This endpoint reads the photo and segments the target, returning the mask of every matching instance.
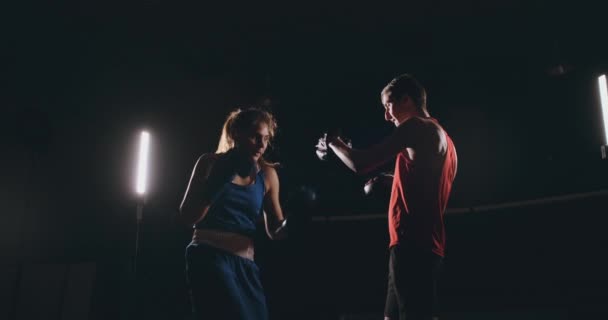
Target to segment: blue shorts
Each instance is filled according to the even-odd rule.
[[[189,244],[186,249],[186,270],[188,286],[194,319],[228,319],[233,320],[237,319],[268,320],[268,313],[263,289],[260,279],[259,269],[255,262],[204,244]]]

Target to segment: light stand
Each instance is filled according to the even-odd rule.
[[[143,196],[138,202],[136,210],[136,229],[135,248],[133,264],[133,272],[136,277],[137,273],[137,263],[139,251],[139,243],[141,224],[143,216],[143,208],[145,203],[145,199]]]

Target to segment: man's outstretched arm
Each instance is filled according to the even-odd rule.
[[[420,118],[412,118],[402,124],[389,136],[381,142],[368,149],[362,150],[354,149],[347,145],[343,140],[338,137],[334,138],[326,142],[336,155],[345,165],[356,173],[365,174],[370,172],[388,161],[392,160],[398,153],[409,147],[416,149],[422,137],[426,136],[429,128]]]

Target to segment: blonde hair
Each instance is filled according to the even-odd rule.
[[[225,153],[231,150],[236,146],[235,137],[239,134],[261,123],[267,124],[270,138],[269,146],[275,135],[277,128],[277,124],[273,115],[268,111],[257,108],[240,109],[240,108],[230,112],[225,121],[223,126],[216,153]],[[277,166],[279,163],[271,163],[264,160],[262,155],[259,162],[260,165]]]

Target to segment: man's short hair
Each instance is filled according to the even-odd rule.
[[[408,74],[403,74],[398,76],[392,80],[386,85],[382,91],[382,95],[386,94],[390,94],[392,98],[396,101],[400,100],[406,95],[410,97],[413,101],[416,106],[421,110],[426,111],[426,91],[419,81],[418,81],[412,76]]]

